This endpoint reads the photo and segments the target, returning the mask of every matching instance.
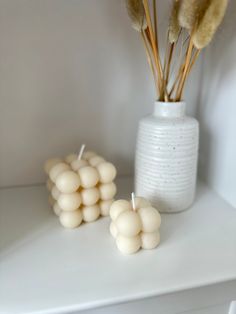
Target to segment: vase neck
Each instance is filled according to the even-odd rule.
[[[164,102],[156,101],[154,105],[154,116],[158,117],[169,118],[179,118],[185,116],[185,102]]]

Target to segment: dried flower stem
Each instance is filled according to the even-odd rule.
[[[184,81],[183,85],[181,89],[179,98],[181,99],[182,97],[183,91],[187,78],[189,75],[193,66],[195,63],[201,51],[202,50],[198,50],[198,48],[194,53],[192,57],[191,62],[188,67],[185,80]]]
[[[182,64],[179,70],[176,78],[171,89],[169,94],[169,98],[171,98],[173,93],[175,90],[183,73],[184,65],[185,64]]]
[[[168,59],[166,70],[166,75],[165,79],[167,83],[169,80],[170,70],[172,59],[175,46],[175,43],[173,43],[170,45]]]
[[[189,73],[192,69],[193,65],[194,65],[197,59],[198,58],[201,51],[202,50],[197,49],[196,50],[193,56],[191,63],[189,67],[188,73],[189,75]]]
[[[147,57],[148,63],[151,69],[153,76],[156,89],[157,94],[157,98],[158,96],[159,90],[158,81],[152,59],[149,46],[148,45],[148,40],[144,31],[142,31],[141,34],[143,41]]]
[[[158,43],[158,34],[157,25],[157,21],[156,6],[156,0],[153,0],[153,14],[154,26],[155,38],[155,42]]]
[[[183,88],[187,75],[189,65],[191,61],[192,53],[194,47],[193,44],[192,38],[191,36],[189,43],[186,55],[185,62],[184,62],[185,64],[182,76],[178,86],[177,93],[176,101],[180,101]]]
[[[151,44],[152,48],[157,71],[160,84],[159,83],[160,87],[159,94],[160,92],[160,98],[164,97],[163,96],[163,86],[162,82],[163,78],[163,73],[161,64],[160,59],[159,51],[158,42],[155,42],[155,38],[151,19],[149,7],[148,0],[143,0],[143,3],[148,26],[150,35]]]
[[[148,62],[152,72],[158,97],[162,101],[181,101],[185,85],[191,71],[201,51],[211,40],[215,32],[223,19],[227,6],[228,0],[172,0],[172,8],[170,16],[167,39],[167,43],[164,58],[164,63],[163,68],[159,51],[158,28],[157,0],[125,0],[128,13],[132,23],[133,28],[140,32],[144,45]],[[173,56],[179,54],[180,49],[180,59]],[[184,31],[189,36],[182,35]],[[184,56],[182,53],[183,49],[185,52]],[[182,38],[181,44],[179,38]],[[172,86],[169,85],[171,81]]]

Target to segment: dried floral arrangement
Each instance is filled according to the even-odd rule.
[[[158,100],[168,102],[176,102],[181,101],[187,78],[202,49],[206,47],[211,41],[225,14],[228,0],[174,0],[172,5],[167,36],[167,46],[165,50],[163,63],[160,55],[158,35],[158,14],[156,0],[152,0],[152,4],[147,0],[126,0],[127,10],[132,22],[133,28],[140,32],[146,52],[149,65],[153,74]],[[173,69],[173,60],[175,56],[180,61],[175,72]]]

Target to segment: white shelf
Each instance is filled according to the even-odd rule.
[[[81,310],[89,309],[152,297],[171,294],[189,289],[209,286],[218,283],[229,283],[235,287],[236,279],[236,210],[230,206],[216,194],[203,184],[199,184],[196,201],[192,209],[179,214],[169,215],[162,215],[161,244],[156,250],[148,251],[141,251],[137,254],[130,256],[124,256],[119,253],[112,238],[109,233],[109,218],[104,218],[92,224],[85,224],[75,230],[65,230],[59,224],[58,219],[54,216],[47,203],[47,193],[44,187],[40,186],[6,189],[0,191],[0,294],[0,313],[26,314],[31,313],[68,313]],[[127,198],[133,187],[129,178],[120,178],[118,182],[120,196]]]

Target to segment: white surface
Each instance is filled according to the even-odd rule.
[[[171,103],[156,102],[153,114],[142,119],[140,122],[138,131],[135,161],[135,193],[153,202],[151,203],[162,212],[178,212],[189,208],[193,202],[195,195],[197,167],[199,138],[199,133],[198,122],[194,119],[187,116],[185,112],[186,105],[184,102],[178,103],[169,102]]]
[[[151,112],[155,96],[153,83],[140,37],[132,28],[125,8],[123,0],[19,0],[0,0],[0,148],[0,186],[24,185],[44,181],[41,169],[43,163],[48,157],[65,155],[73,151],[77,152],[83,142],[87,147],[95,150],[117,166],[119,174],[132,174],[137,125],[141,117]],[[191,79],[186,97],[189,114],[195,113],[198,94],[199,71],[197,66]],[[160,32],[165,36],[164,25],[168,20],[167,9],[169,1],[159,1]]]
[[[47,204],[47,193],[44,187],[34,187],[0,190],[0,220],[1,224],[0,233],[1,244],[0,283],[0,313],[8,314],[47,313],[67,313],[71,310],[79,310],[150,297],[163,295],[164,301],[166,295],[176,297],[172,292],[181,293],[185,289],[190,289],[185,292],[184,302],[190,302],[185,293],[192,293],[191,288],[207,286],[216,283],[222,282],[228,285],[228,280],[234,280],[230,285],[209,296],[203,288],[202,297],[208,301],[213,298],[217,304],[226,302],[220,299],[227,294],[228,298],[235,292],[236,268],[236,211],[203,184],[199,186],[195,205],[191,210],[173,215],[162,215],[161,238],[161,243],[158,249],[150,251],[143,250],[132,256],[125,257],[119,253],[109,232],[109,218],[103,218],[95,223],[83,225],[75,230],[66,230],[60,226],[58,220],[52,213]],[[127,197],[133,188],[129,179],[123,178],[118,181],[120,196]],[[165,300],[164,309],[170,303]]]
[[[235,121],[236,113],[236,64],[235,60],[236,42],[235,24],[236,16],[236,1],[230,0],[228,11],[221,29],[212,45],[206,52],[204,59],[202,78],[202,94],[199,109],[198,118],[200,122],[200,165],[201,173],[204,178],[219,194],[236,208],[236,144],[235,140],[236,136],[236,125]]]

